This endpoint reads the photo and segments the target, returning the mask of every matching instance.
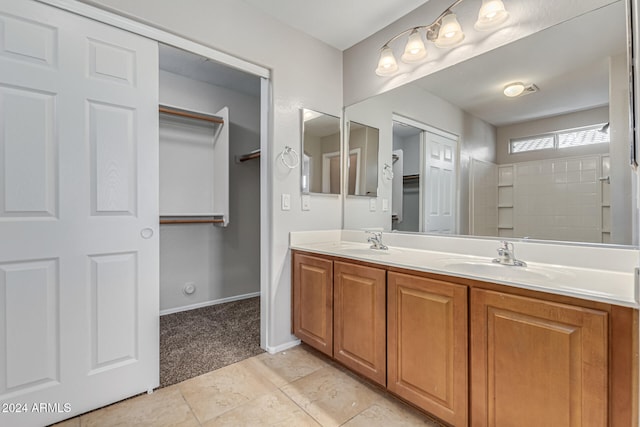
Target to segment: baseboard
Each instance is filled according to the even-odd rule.
[[[301,340],[292,340],[294,341],[287,342],[283,344],[273,347],[271,346],[267,346],[266,351],[271,354],[273,354],[292,348],[301,344]]]
[[[181,312],[214,305],[240,300],[251,298],[255,297],[260,296],[260,292],[255,292],[253,293],[245,294],[236,296],[219,299],[195,304],[162,310],[160,312],[160,316]]]

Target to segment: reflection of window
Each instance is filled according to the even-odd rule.
[[[602,143],[610,143],[609,127],[608,123],[574,129],[558,131],[553,133],[522,138],[510,139],[510,154],[541,150],[570,148]]]
[[[610,143],[610,138],[608,128],[604,129],[602,125],[592,127],[562,132],[558,134],[558,148],[566,148],[602,143]]]
[[[510,142],[510,153],[516,153],[546,149],[550,149],[554,148],[554,135],[545,135],[543,136],[531,137],[523,139],[512,139]]]

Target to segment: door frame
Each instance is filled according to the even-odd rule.
[[[426,132],[441,136],[448,139],[454,140],[456,143],[455,153],[456,157],[455,163],[456,171],[456,185],[454,190],[455,204],[455,232],[458,233],[461,228],[460,219],[461,218],[460,211],[460,154],[461,140],[460,136],[448,131],[443,130],[396,113],[392,113],[392,122],[397,122],[411,126],[422,130],[420,137],[420,164],[419,195],[419,232],[424,232],[424,220],[423,215],[425,179],[424,175],[426,148]]]
[[[273,322],[273,311],[268,298],[270,286],[269,280],[271,267],[270,247],[272,240],[271,232],[272,216],[271,212],[270,193],[273,187],[272,172],[272,166],[268,160],[270,156],[270,145],[273,122],[271,105],[272,101],[271,73],[269,69],[241,59],[191,40],[181,37],[163,29],[138,22],[131,18],[119,15],[115,10],[97,5],[89,5],[73,0],[35,0],[38,2],[52,6],[156,41],[174,47],[199,55],[261,78],[260,116],[260,147],[261,151],[260,164],[260,291],[261,299],[260,334],[260,346],[264,349],[269,349],[270,337],[270,326]]]

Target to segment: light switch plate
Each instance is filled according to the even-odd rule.
[[[387,198],[383,198],[382,201],[382,211],[385,212],[389,211],[389,200]]]
[[[376,205],[377,199],[375,198],[371,198],[369,202],[369,208],[371,212],[375,212],[376,210]]]
[[[301,209],[304,211],[308,211],[311,209],[310,202],[310,195],[302,195],[301,200]]]
[[[291,198],[290,194],[285,194],[284,192],[281,196],[281,208],[283,211],[287,211],[290,210],[291,206]]]

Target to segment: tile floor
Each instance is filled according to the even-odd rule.
[[[440,425],[381,390],[373,386],[306,346],[302,345],[274,355],[265,353],[220,369],[159,390],[150,395],[141,395],[88,413],[56,425],[57,427],[112,426],[218,426],[317,426],[330,427],[423,426],[436,427]]]

